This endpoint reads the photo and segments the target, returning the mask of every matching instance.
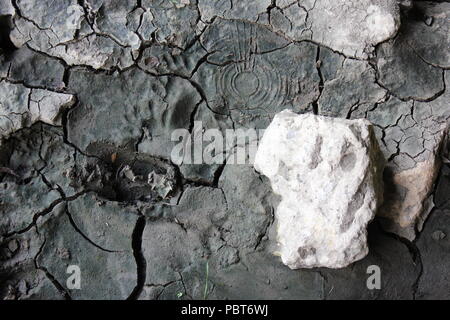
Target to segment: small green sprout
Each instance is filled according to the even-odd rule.
[[[209,263],[207,260],[206,265],[206,269],[205,284],[204,293],[204,297],[203,297],[205,301],[207,299],[208,291],[209,272]]]

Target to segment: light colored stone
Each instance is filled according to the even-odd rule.
[[[14,13],[14,8],[10,0],[2,0],[1,2],[0,11],[0,15],[13,15]]]
[[[385,230],[413,241],[422,229],[423,225],[434,206],[433,199],[434,186],[442,163],[441,158],[441,151],[448,139],[450,120],[450,111],[448,107],[449,94],[446,92],[433,101],[427,102],[404,102],[392,97],[385,103],[368,113],[368,120],[377,125],[378,135],[382,135],[381,128],[385,131],[381,146],[386,159],[389,159],[385,172],[385,202],[379,212],[379,216],[386,218],[381,221]],[[447,87],[450,82],[450,73],[446,71],[444,76]]]
[[[273,1],[267,0],[254,1],[255,3],[249,6],[245,1],[239,1],[219,0],[215,1],[205,0],[199,0],[198,5],[200,16],[202,22],[210,22],[215,18],[244,20],[267,25],[273,30],[284,35],[288,38],[295,41],[310,40],[317,42],[349,56],[364,59],[368,58],[376,45],[395,36],[400,26],[400,13],[398,0],[304,0],[300,1],[288,0],[280,0],[276,2],[276,6],[272,7]]]
[[[413,229],[417,222],[421,229],[423,222],[418,221],[423,213],[425,220],[433,206],[431,200],[427,201],[432,191],[433,185],[437,175],[440,166],[440,162],[435,156],[425,161],[417,163],[413,168],[395,173],[392,175],[392,182],[395,187],[396,191],[389,195],[388,200],[380,211],[380,215],[389,219],[396,223],[401,229],[397,230],[384,224],[385,228],[409,239],[413,240],[415,236]],[[410,232],[400,230],[405,228],[411,229]]]
[[[298,3],[286,3],[280,5],[282,9],[274,8],[271,13],[270,25],[276,30],[283,33],[290,38],[297,41],[308,39],[315,41],[351,57],[367,58],[377,44],[394,37],[400,26],[399,6],[396,0],[305,0]]]
[[[310,114],[298,115],[287,110],[277,114],[261,140],[255,159],[254,168],[269,178],[274,192],[280,195],[282,199],[276,211],[278,252],[284,264],[293,269],[318,267],[341,268],[363,258],[368,253],[366,227],[373,218],[382,200],[382,168],[384,161],[379,150],[370,122],[366,120],[347,120],[317,116]]]
[[[6,138],[11,134],[18,130],[31,125],[39,121],[52,125],[61,125],[61,113],[64,109],[72,106],[75,102],[74,96],[70,94],[66,94],[40,89],[34,89],[28,88],[20,84],[15,84],[4,81],[0,81],[0,96],[5,98],[0,103],[0,139]]]
[[[316,2],[308,17],[311,21],[311,28],[314,39],[348,55],[365,58],[375,45],[393,37],[396,33],[400,25],[400,19],[398,7],[395,0],[359,0],[355,1],[341,0],[322,0]]]
[[[144,41],[150,41],[154,32],[158,43],[170,44],[182,48],[187,47],[194,38],[195,25],[198,18],[198,14],[195,4],[184,0],[178,4],[173,1],[91,1],[61,0],[56,3],[52,0],[17,0],[16,5],[16,11],[7,8],[2,10],[12,12],[14,25],[10,38],[14,45],[19,48],[26,45],[35,50],[63,60],[69,65],[78,65],[89,66],[96,69],[109,69],[118,68],[123,70],[132,66],[138,54],[138,50]]]

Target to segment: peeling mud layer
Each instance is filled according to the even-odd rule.
[[[0,299],[450,299],[450,148],[447,141],[450,121],[450,5],[449,1],[348,0],[125,0],[1,0],[0,5]],[[194,134],[197,121],[202,123],[201,132],[213,129],[223,134],[228,129],[266,129],[276,114],[287,109],[299,114],[308,113],[347,119],[367,119],[372,123],[378,143],[387,162],[384,172],[385,201],[368,228],[369,253],[365,258],[341,269],[320,268],[291,270],[273,253],[274,231],[274,211],[281,199],[273,193],[269,180],[255,171],[252,164],[234,164],[229,158],[215,164],[174,162],[171,155],[178,142],[171,141],[173,131],[180,128]],[[369,265],[381,268],[381,289],[369,290],[366,285]],[[73,265],[80,270],[81,282],[79,289],[73,287]],[[228,151],[235,152],[244,146],[232,143]]]

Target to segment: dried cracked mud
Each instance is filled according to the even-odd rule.
[[[446,127],[450,124],[449,94],[450,72],[450,3],[446,1],[398,1],[260,0],[256,1],[210,0],[1,0],[0,13],[0,297],[4,299],[450,299],[450,166]],[[268,178],[257,173],[251,164],[174,164],[171,158],[173,130],[183,128],[192,133],[195,121],[201,121],[204,129],[266,128],[276,114],[284,109],[350,119],[366,118],[372,122],[387,164],[385,171],[385,203],[368,228],[369,255],[348,267],[336,270],[323,268],[291,270],[272,254],[274,210],[281,199],[273,194]],[[367,289],[367,268],[373,264],[381,268],[381,289]],[[80,266],[81,290],[67,288],[67,267]]]

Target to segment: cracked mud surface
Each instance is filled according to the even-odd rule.
[[[349,42],[337,42],[338,26],[322,17],[328,1],[262,0],[255,1],[209,0],[78,0],[3,0],[0,7],[0,276],[0,297],[10,299],[414,299],[450,299],[450,171],[445,129],[450,122],[449,92],[450,74],[450,2],[415,1],[393,14],[392,26],[400,26],[394,33],[381,29],[381,38],[371,39],[372,29],[363,27],[372,16],[357,20],[360,33]],[[299,113],[307,112],[350,119],[365,118],[372,122],[388,165],[385,171],[386,203],[369,228],[369,256],[343,269],[289,270],[272,253],[274,209],[279,202],[266,178],[255,172],[252,165],[220,164],[176,165],[170,161],[172,130],[183,128],[192,133],[195,121],[202,121],[203,129],[266,128],[275,114],[287,108]],[[68,290],[66,284],[68,265],[81,266],[82,290]],[[378,265],[382,272],[381,290],[366,289],[367,267],[371,265]],[[348,1],[350,10],[358,2]],[[357,7],[351,15],[359,17]]]

